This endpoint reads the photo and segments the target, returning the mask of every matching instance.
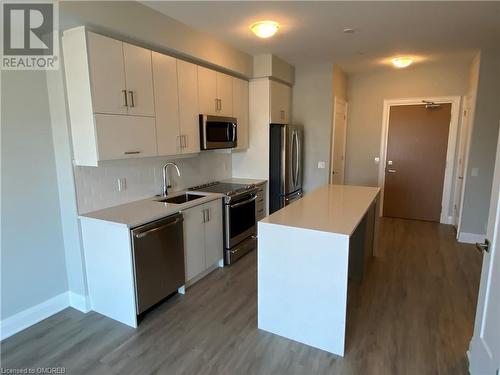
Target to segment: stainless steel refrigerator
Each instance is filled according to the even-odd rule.
[[[303,139],[303,132],[301,126],[290,125],[270,124],[270,137],[269,190],[270,200],[269,204],[270,214],[302,197],[302,161]]]

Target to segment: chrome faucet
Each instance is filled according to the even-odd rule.
[[[165,198],[168,194],[168,193],[167,189],[171,186],[169,178],[167,172],[168,166],[172,166],[175,167],[178,176],[180,177],[181,175],[180,171],[178,167],[175,163],[171,162],[167,162],[163,167],[163,195]]]

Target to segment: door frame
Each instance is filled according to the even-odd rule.
[[[344,167],[342,183],[343,185],[345,182],[345,165],[346,157],[345,153],[346,149],[347,131],[348,113],[348,102],[340,97],[334,96],[333,101],[333,106],[332,121],[330,143],[330,152],[329,175],[329,184],[333,184],[333,174],[332,176],[333,169],[334,143],[335,131],[335,115],[337,107],[337,102],[342,102],[345,106],[345,121],[346,127],[345,125],[344,140],[343,139],[344,147]]]
[[[452,196],[453,180],[453,176],[455,169],[455,157],[460,115],[461,96],[451,96],[449,97],[428,97],[389,99],[384,100],[383,109],[382,129],[380,149],[380,157],[378,175],[378,184],[381,189],[380,210],[379,215],[383,217],[383,211],[385,179],[385,169],[387,153],[388,132],[390,117],[390,110],[393,106],[416,105],[423,104],[423,100],[441,104],[451,104],[451,115],[446,158],[446,162],[440,219],[440,223],[447,224],[452,224],[453,219],[453,215],[449,215],[449,210]]]

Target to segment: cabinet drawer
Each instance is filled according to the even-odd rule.
[[[154,118],[134,116],[110,115],[96,114],[95,119],[98,147],[99,160],[103,160],[122,159],[136,157],[148,157],[157,155],[156,136],[155,122]]]

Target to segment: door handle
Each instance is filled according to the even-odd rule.
[[[130,107],[135,107],[134,95],[133,91],[129,90],[130,100]]]
[[[388,169],[387,172],[390,173],[396,173],[397,171],[393,169]]]
[[[128,107],[128,101],[127,92],[124,88],[122,91],[124,99],[124,106],[127,107]]]
[[[490,243],[488,239],[485,239],[484,243],[476,243],[476,249],[481,253],[485,252],[488,253],[489,253],[489,249]]]
[[[158,231],[163,229],[177,224],[183,221],[183,218],[176,218],[176,219],[168,223],[152,229],[148,230],[147,231],[135,234],[135,237],[138,238],[142,238],[150,234]]]

